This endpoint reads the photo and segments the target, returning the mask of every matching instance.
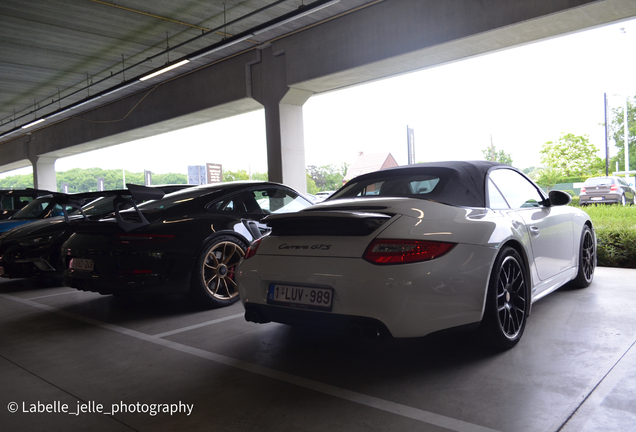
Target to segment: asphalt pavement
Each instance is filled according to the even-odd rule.
[[[245,322],[241,303],[223,309],[199,310],[182,297],[130,300],[79,291],[60,285],[60,280],[0,280],[0,429],[4,431],[213,431],[217,432],[380,431],[636,431],[636,270],[598,268],[592,286],[581,290],[561,289],[535,304],[522,340],[516,348],[500,353],[481,346],[470,334],[434,335],[426,338],[371,340],[272,323],[261,325]]]

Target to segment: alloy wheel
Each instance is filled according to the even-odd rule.
[[[512,340],[516,338],[523,329],[526,316],[527,304],[525,278],[522,267],[514,256],[507,256],[502,263],[498,273],[496,302],[497,308],[497,313],[500,329],[505,337]]]
[[[224,241],[213,245],[207,253],[203,261],[202,274],[206,290],[215,298],[225,300],[232,299],[238,296],[238,292],[237,285],[235,281],[235,273],[236,267],[240,260],[244,255],[244,251],[235,243],[228,241]]]
[[[596,260],[594,242],[591,231],[588,230],[584,232],[584,237],[582,243],[581,258],[580,256],[581,261],[580,266],[582,266],[582,270],[586,281],[590,282],[593,276]]]

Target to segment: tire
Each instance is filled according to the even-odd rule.
[[[510,247],[504,247],[498,255],[493,268],[488,287],[487,300],[483,319],[480,328],[484,341],[489,345],[498,349],[509,349],[515,346],[522,337],[525,327],[530,306],[530,297],[525,263],[517,251]]]
[[[597,261],[597,258],[593,234],[591,228],[585,224],[581,237],[578,255],[578,270],[576,278],[571,283],[572,288],[587,288],[592,282]]]
[[[219,236],[206,244],[197,259],[192,274],[190,290],[190,297],[203,307],[216,308],[231,305],[239,299],[238,287],[235,281],[235,272],[236,266],[244,255],[247,247],[243,242],[231,236]]]
[[[621,194],[620,204],[621,206],[625,206],[626,204],[626,199],[624,193],[622,196]]]

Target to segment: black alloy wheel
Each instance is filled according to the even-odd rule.
[[[578,258],[578,270],[576,278],[571,283],[572,287],[577,288],[586,288],[592,283],[595,269],[597,262],[597,258],[594,235],[591,229],[588,225],[585,225],[581,237]]]
[[[520,340],[524,331],[529,310],[530,302],[525,263],[517,251],[511,247],[504,247],[499,254],[492,271],[488,289],[486,306],[482,323],[480,327],[483,335],[489,345],[501,349],[508,349],[514,347]]]
[[[235,280],[236,266],[244,255],[247,247],[243,242],[231,236],[220,236],[207,243],[198,257],[193,270],[190,294],[199,303],[207,307],[222,307],[235,303],[239,298],[238,287]]]

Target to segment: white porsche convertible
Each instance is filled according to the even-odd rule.
[[[364,336],[418,337],[442,330],[459,328],[476,329],[493,345],[504,348],[513,347],[521,338],[533,303],[567,283],[580,288],[591,285],[596,264],[596,238],[591,221],[585,212],[570,206],[571,196],[561,191],[545,193],[520,171],[507,165],[484,161],[427,163],[384,170],[360,176],[350,181],[326,201],[294,214],[272,215],[263,220],[272,229],[271,233],[252,244],[238,267],[236,278],[246,320],[257,323],[276,322],[293,325],[318,326],[347,329]]]

